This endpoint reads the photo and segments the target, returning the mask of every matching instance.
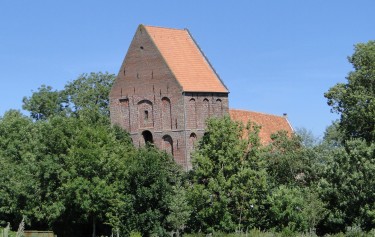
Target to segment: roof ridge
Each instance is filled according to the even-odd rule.
[[[231,108],[228,110],[232,111],[236,111],[249,112],[260,114],[265,115],[278,117],[282,118],[286,118],[285,117],[281,115],[277,115],[263,112],[251,111],[252,110],[239,109],[235,109]]]
[[[158,26],[154,26],[150,25],[140,24],[141,26],[146,27],[158,28],[172,30],[186,31],[188,29],[186,28],[181,29],[177,28],[166,27]]]

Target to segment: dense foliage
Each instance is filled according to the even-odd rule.
[[[339,129],[344,133],[346,139],[355,138],[359,138],[364,139],[369,142],[375,141],[375,59],[375,41],[370,41],[367,43],[361,43],[356,45],[354,54],[348,58],[349,62],[353,65],[354,71],[350,72],[347,78],[347,83],[340,83],[331,88],[325,95],[328,100],[328,105],[332,106],[332,111],[339,113],[341,116]]]
[[[239,123],[233,122],[227,117],[220,119],[213,119],[208,121],[206,134],[201,141],[196,152],[193,155],[193,168],[191,176],[192,185],[189,191],[189,200],[194,210],[194,215],[191,219],[190,227],[195,231],[201,230],[206,232],[216,230],[229,231],[233,231],[237,228],[241,229],[245,227],[262,226],[262,216],[266,208],[265,204],[267,192],[267,177],[265,167],[259,156],[260,147],[257,127],[250,124],[245,128]],[[242,139],[244,132],[245,129],[249,138]]]
[[[24,98],[24,108],[30,110],[30,118],[17,111],[8,111],[0,119],[0,163],[2,167],[0,177],[0,221],[4,224],[9,220],[14,227],[25,215],[27,219],[27,225],[34,229],[53,229],[60,236],[80,236],[99,233],[108,235],[112,232],[130,233],[132,231],[140,231],[145,235],[156,233],[164,235],[173,221],[169,216],[174,210],[169,208],[175,193],[174,185],[179,184],[182,174],[180,169],[168,155],[150,147],[143,150],[135,150],[127,133],[121,129],[110,125],[108,114],[108,92],[115,76],[101,73],[88,75],[83,75],[60,91],[53,91],[51,87],[43,86],[29,98]]]
[[[245,125],[231,121],[229,117],[208,119],[206,133],[198,143],[195,151],[192,155],[193,169],[187,173],[183,172],[169,155],[149,145],[141,149],[134,148],[128,134],[120,128],[109,125],[108,94],[114,79],[114,75],[99,73],[83,74],[77,79],[67,84],[63,90],[54,90],[48,86],[42,86],[29,97],[24,98],[24,109],[30,111],[30,117],[13,110],[6,112],[0,119],[0,223],[3,227],[9,221],[14,228],[25,215],[27,229],[52,229],[60,236],[89,236],[117,234],[121,236],[162,236],[195,233],[222,235],[226,233],[251,233],[255,236],[296,236],[297,231],[311,236],[337,233],[346,232],[350,236],[361,236],[365,230],[372,237],[375,227],[375,133],[374,94],[375,42],[371,41],[366,44],[358,44],[349,60],[354,65],[354,71],[349,73],[348,82],[339,84],[331,88],[325,95],[332,110],[340,114],[341,118],[328,127],[323,141],[318,141],[305,129],[299,129],[292,135],[281,131],[271,136],[272,141],[268,145],[261,144],[258,134],[260,127],[250,121]]]

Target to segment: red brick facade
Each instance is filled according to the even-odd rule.
[[[228,113],[228,91],[214,92],[209,87],[206,91],[186,91],[185,85],[180,82],[175,73],[179,68],[172,68],[159,48],[164,45],[156,44],[148,28],[141,25],[137,30],[110,94],[110,104],[111,120],[113,124],[118,124],[129,132],[135,146],[143,146],[147,140],[159,148],[171,153],[177,162],[186,169],[191,169],[190,153],[193,149],[196,140],[203,136],[206,118],[213,116],[221,116]],[[183,32],[185,37],[193,39],[186,30],[178,30]],[[216,74],[212,69],[213,76],[221,83]],[[197,78],[203,82],[206,78]],[[167,40],[166,44],[170,44],[170,39]],[[200,56],[205,57],[199,50]],[[191,51],[183,53],[191,54]]]

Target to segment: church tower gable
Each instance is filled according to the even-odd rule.
[[[204,135],[205,121],[208,117],[228,115],[228,91],[205,56],[192,37],[188,30],[183,30],[139,25],[118,74],[110,94],[110,103],[111,123],[119,125],[129,132],[135,146],[142,146],[147,143],[151,143],[171,154],[177,162],[186,169],[191,169],[190,154],[196,144],[194,143]]]

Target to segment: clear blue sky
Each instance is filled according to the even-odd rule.
[[[54,1],[40,0],[0,0],[0,67],[1,71],[0,108],[0,116],[8,109],[21,109],[23,96],[28,96],[42,84],[49,85],[56,89],[62,89],[66,82],[74,80],[82,73],[105,71],[117,73],[137,27],[140,24],[178,28],[188,28],[230,90],[230,107],[281,115],[286,112],[294,128],[306,128],[318,136],[322,136],[325,129],[338,116],[331,113],[322,94],[337,82],[345,82],[345,77],[352,68],[346,58],[353,53],[353,44],[375,40],[375,1],[371,0],[305,0],[279,0],[207,1],[198,0],[180,1],[173,0],[147,1],[58,0]]]

